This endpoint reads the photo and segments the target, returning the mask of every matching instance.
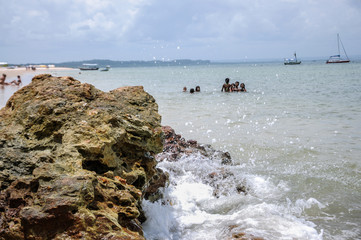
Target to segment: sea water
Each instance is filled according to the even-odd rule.
[[[220,159],[211,160],[195,154],[183,157],[179,162],[162,161],[157,166],[170,173],[169,186],[163,190],[164,198],[156,202],[142,201],[147,220],[143,225],[146,239],[228,239],[235,233],[245,233],[249,236],[262,237],[266,239],[361,239],[361,93],[361,62],[345,64],[326,64],[322,62],[306,62],[296,66],[285,66],[281,63],[212,64],[199,66],[114,68],[108,72],[92,71],[85,72],[73,71],[51,72],[57,76],[69,75],[83,82],[91,83],[101,90],[108,91],[118,87],[140,85],[155,98],[158,103],[163,125],[169,125],[185,138],[212,145],[215,149],[230,152],[234,165],[222,165]],[[223,93],[220,89],[226,77],[246,84],[247,93]],[[209,173],[227,170],[231,177],[217,179],[218,196],[214,196],[214,187],[207,183]],[[182,92],[183,87],[194,88],[198,85],[202,88],[200,93]],[[240,184],[247,186],[247,194],[239,193],[233,189]],[[4,90],[0,90],[2,107],[5,103]]]

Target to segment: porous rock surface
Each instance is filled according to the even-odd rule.
[[[0,239],[144,239],[140,223],[142,216],[140,204],[147,184],[156,173],[154,155],[162,150],[162,131],[160,127],[160,117],[154,98],[145,92],[142,87],[130,87],[120,88],[106,93],[89,84],[84,84],[70,77],[55,77],[46,74],[35,76],[30,84],[22,88],[11,97],[4,108],[0,112]]]

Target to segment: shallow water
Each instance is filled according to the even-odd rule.
[[[106,91],[122,86],[143,85],[146,91],[153,95],[158,103],[163,125],[169,125],[187,139],[194,139],[201,143],[210,144],[217,149],[230,152],[235,166],[222,166],[219,161],[210,161],[194,154],[176,163],[162,162],[158,166],[170,172],[170,186],[165,191],[163,202],[152,203],[144,201],[143,205],[149,220],[144,223],[145,235],[149,239],[225,239],[233,233],[242,232],[267,239],[361,239],[361,134],[360,130],[361,118],[361,63],[327,65],[322,62],[307,62],[297,66],[285,66],[279,63],[233,64],[152,68],[117,68],[106,72],[52,71],[57,76],[68,75]],[[234,177],[218,180],[223,196],[216,198],[210,185],[204,182],[208,175],[222,167],[232,172]],[[236,81],[245,82],[248,93],[220,93],[225,77],[230,77],[232,82]],[[235,193],[232,189],[239,183],[246,184],[249,190],[247,195]],[[201,86],[201,93],[191,94],[181,92],[184,86],[190,87]],[[5,102],[7,90],[0,93],[1,106]]]

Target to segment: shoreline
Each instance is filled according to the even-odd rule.
[[[57,67],[40,68],[36,68],[36,70],[26,70],[26,68],[24,67],[22,67],[11,69],[3,67],[0,67],[0,75],[5,74],[7,75],[6,80],[6,82],[10,82],[10,80],[13,80],[9,78],[16,78],[19,74],[22,78],[22,76],[30,74],[35,75],[43,73],[48,71],[55,70],[60,70],[58,71],[67,70],[76,70],[75,68]]]

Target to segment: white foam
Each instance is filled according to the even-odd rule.
[[[233,233],[242,232],[267,239],[322,239],[322,233],[317,232],[313,223],[304,220],[301,216],[302,211],[316,206],[323,207],[323,205],[315,199],[299,200],[294,203],[285,200],[283,205],[276,200],[273,204],[272,199],[278,198],[283,192],[288,190],[288,185],[284,182],[274,185],[271,179],[266,179],[260,176],[244,175],[240,166],[225,166],[220,164],[220,159],[211,160],[195,154],[182,157],[178,162],[159,162],[159,167],[170,173],[170,186],[164,190],[164,198],[154,203],[145,200],[142,205],[148,219],[143,225],[146,239],[183,239],[187,240],[202,239],[225,239],[230,237]],[[247,195],[237,193],[236,186],[241,183],[249,188]],[[216,172],[227,172],[228,175],[217,175],[210,180],[209,173]]]

